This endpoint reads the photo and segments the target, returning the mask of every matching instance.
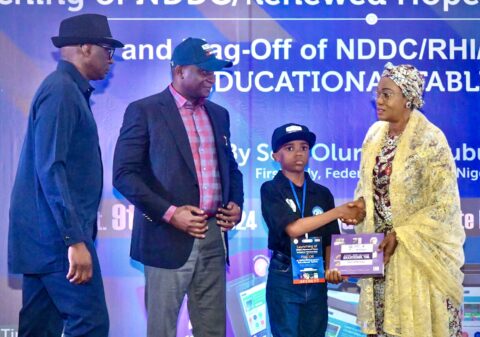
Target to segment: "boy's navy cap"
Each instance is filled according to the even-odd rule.
[[[303,140],[307,142],[311,149],[315,143],[316,139],[315,134],[310,131],[306,126],[293,123],[289,123],[279,127],[274,130],[271,141],[272,147],[273,152],[277,152],[285,143],[296,140]]]
[[[195,65],[200,68],[207,71],[217,71],[227,67],[230,67],[234,64],[230,61],[218,59],[215,56],[213,48],[205,41],[197,38],[189,37],[178,45],[174,49],[171,61],[171,66]]]

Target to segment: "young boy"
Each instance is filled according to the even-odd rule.
[[[303,337],[324,336],[328,322],[327,287],[321,272],[315,274],[303,273],[295,277],[292,272],[291,251],[295,251],[299,242],[312,242],[321,238],[317,254],[324,257],[325,265],[318,269],[326,267],[325,278],[328,282],[339,283],[342,279],[338,271],[328,269],[330,250],[331,234],[339,234],[337,218],[360,219],[364,210],[352,206],[356,203],[345,204],[335,208],[333,196],[329,189],[312,181],[305,169],[308,163],[311,147],[315,144],[316,136],[305,126],[291,123],[276,128],[272,136],[273,159],[281,164],[281,171],[270,181],[264,183],[261,188],[262,214],[269,229],[268,246],[272,252],[267,283],[266,296],[272,334],[276,337]],[[294,261],[295,269],[302,261]],[[308,256],[315,258],[315,254]]]

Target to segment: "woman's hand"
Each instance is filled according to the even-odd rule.
[[[396,238],[396,234],[393,230],[393,232],[388,233],[381,243],[380,244],[378,248],[379,252],[383,250],[384,256],[384,263],[385,265],[389,263],[390,257],[393,255],[398,244],[398,242]]]

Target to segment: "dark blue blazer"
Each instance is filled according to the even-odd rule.
[[[135,206],[135,211],[131,247],[131,257],[147,265],[162,268],[178,268],[186,262],[191,251],[194,238],[163,221],[163,215],[170,206],[199,205],[199,185],[195,169],[194,161],[185,127],[173,97],[168,88],[161,93],[131,103],[127,108],[115,151],[113,167],[113,186]],[[207,100],[205,106],[213,129],[222,187],[222,203],[232,201],[243,207],[243,186],[242,175],[231,151],[228,110]]]

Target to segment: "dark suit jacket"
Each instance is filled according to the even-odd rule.
[[[163,215],[170,206],[199,205],[199,186],[187,133],[173,97],[168,88],[161,93],[131,103],[127,108],[115,151],[113,167],[113,184],[135,207],[135,211],[131,247],[131,257],[147,265],[162,268],[178,268],[186,262],[191,251],[194,238],[162,220]],[[207,100],[204,104],[211,123],[214,135],[222,188],[222,203],[232,201],[242,207],[243,203],[243,188],[242,175],[233,156],[230,143],[229,118],[227,110],[218,105]]]

